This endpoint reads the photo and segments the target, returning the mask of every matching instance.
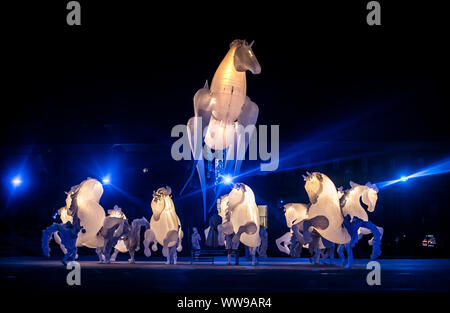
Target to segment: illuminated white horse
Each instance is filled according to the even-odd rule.
[[[256,252],[261,243],[261,239],[259,233],[260,221],[259,212],[255,200],[254,194],[250,187],[241,183],[237,183],[233,188],[229,194],[222,197],[220,215],[222,218],[222,223],[218,228],[220,238],[225,238],[225,244],[227,249],[237,249],[240,241],[248,247],[252,258],[252,264],[257,265]],[[230,263],[230,255],[228,261]]]
[[[291,203],[284,206],[287,225],[292,231],[287,233],[277,240],[277,245],[282,252],[291,253],[291,248],[287,246],[293,241],[298,242],[301,247],[308,247],[313,257],[314,263],[318,263],[321,255],[325,256],[334,254],[334,244],[345,244],[350,242],[350,236],[347,230],[343,225],[343,219],[339,203],[339,199],[342,195],[342,191],[337,190],[333,182],[325,175],[319,172],[315,172],[304,177],[306,190],[311,204]],[[286,242],[289,238],[290,242]]]
[[[292,238],[294,235],[293,226],[297,224],[302,223],[308,216],[308,205],[300,203],[289,203],[284,206],[284,211],[287,227],[291,230],[276,240],[276,245],[280,251],[289,255],[292,253],[290,247],[292,243]],[[297,228],[296,230],[296,240],[302,247],[306,247],[310,246],[306,243],[303,243],[301,238],[298,237]],[[299,253],[302,251],[298,251],[292,256],[300,257]]]
[[[348,257],[347,267],[351,268],[353,259],[353,254],[352,249],[354,246],[363,235],[373,233],[373,238],[369,241],[369,245],[372,245],[372,250],[371,259],[374,260],[381,254],[380,244],[383,233],[383,228],[377,226],[370,222],[367,212],[374,212],[377,199],[378,188],[374,184],[368,183],[365,185],[360,185],[351,181],[350,183],[351,189],[345,191],[343,196],[340,201],[342,213],[345,219],[345,224],[349,231],[352,238],[351,242],[344,245],[342,244],[338,246],[338,251],[342,264],[346,261],[343,252],[344,248],[346,249]]]
[[[115,206],[113,210],[108,210],[108,216],[106,216],[103,208],[99,203],[101,197],[103,193],[103,187],[101,183],[95,179],[88,178],[76,186],[72,187],[70,191],[66,193],[66,206],[61,208],[58,213],[63,223],[72,222],[74,214],[78,217],[80,224],[83,228],[83,232],[79,233],[76,242],[77,247],[83,246],[95,249],[101,263],[107,263],[111,262],[110,253],[113,247],[122,252],[129,252],[132,256],[130,261],[134,262],[133,255],[134,251],[129,250],[121,240],[121,237],[128,232],[128,223],[125,215],[119,207]],[[55,241],[59,244],[65,254],[66,250],[57,233],[55,231],[54,236]],[[111,257],[114,262],[118,252]]]
[[[184,234],[181,228],[181,224],[175,210],[174,204],[171,198],[171,188],[167,186],[158,189],[153,195],[151,206],[153,213],[150,222],[150,229],[147,230],[144,235],[144,252],[147,257],[151,256],[149,245],[153,243],[152,248],[153,252],[157,250],[157,243],[163,246],[162,252],[165,257],[167,257],[167,264],[176,264],[177,256],[177,250],[179,253],[182,249],[181,242]]]
[[[204,209],[206,209],[206,186],[203,156],[203,134],[206,133],[204,141],[209,148],[220,151],[228,148],[226,168],[228,172],[233,172],[231,169],[234,163],[234,174],[238,173],[248,145],[246,138],[246,132],[251,137],[256,123],[259,111],[258,106],[246,96],[246,71],[250,70],[254,74],[260,74],[261,68],[252,50],[253,41],[250,45],[244,40],[234,40],[230,45],[230,49],[216,71],[210,89],[207,82],[205,86],[197,91],[194,97],[194,116],[187,122],[189,140],[194,159],[198,161],[196,166],[199,174],[202,191]],[[204,214],[206,219],[206,210]]]
[[[73,218],[72,215],[76,213],[80,220],[80,224],[84,228],[85,232],[79,234],[76,243],[77,247],[84,246],[91,248],[97,248],[103,244],[102,238],[98,238],[97,234],[103,225],[105,217],[105,211],[99,203],[101,197],[103,193],[103,187],[101,183],[95,179],[88,178],[76,186],[72,187],[70,191],[66,193],[66,206],[60,209],[58,212],[62,221],[65,223],[69,221],[72,222]]]

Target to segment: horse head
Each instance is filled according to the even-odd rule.
[[[368,205],[367,211],[372,212],[374,211],[375,207],[378,197],[377,192],[378,194],[378,189],[375,184],[371,184],[369,181],[365,186],[362,186],[364,189],[361,200]]]
[[[246,189],[244,184],[238,183],[237,183],[228,195],[227,202],[228,209],[229,211],[233,211],[236,207],[237,206],[244,201]]]
[[[171,188],[167,186],[166,187],[162,187],[158,189],[159,190],[153,192],[153,198],[151,203],[151,207],[153,212],[153,217],[158,221],[161,214],[166,208],[170,210],[170,203],[172,203],[172,209],[173,207],[173,203],[171,199]]]
[[[315,204],[323,190],[324,179],[324,175],[318,172],[315,172],[311,174],[307,172],[308,176],[303,176],[303,177],[305,181],[305,189],[308,195],[309,199],[312,204]]]
[[[261,67],[257,59],[252,50],[252,46],[254,41],[249,44],[244,40],[236,40],[231,43],[230,47],[236,46],[236,50],[234,56],[234,64],[236,71],[240,72],[244,72],[248,70],[254,74],[259,74],[261,71]]]
[[[292,228],[292,226],[306,219],[307,218],[308,206],[304,204],[298,203],[289,203],[285,205],[284,204],[284,209],[286,221],[288,228]]]

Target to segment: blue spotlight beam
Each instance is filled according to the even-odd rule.
[[[402,176],[401,178],[392,180],[384,181],[375,184],[381,189],[390,186],[399,182],[405,182],[413,178],[426,177],[424,176],[437,175],[442,174],[450,172],[450,158],[448,158],[440,162],[425,169],[417,172],[408,176]]]

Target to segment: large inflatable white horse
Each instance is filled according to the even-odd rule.
[[[194,116],[187,122],[189,139],[192,152],[196,161],[202,192],[204,210],[206,206],[206,182],[203,155],[203,134],[206,133],[204,141],[209,148],[218,151],[228,149],[226,167],[226,171],[235,175],[238,173],[248,145],[248,139],[246,139],[246,132],[251,137],[256,123],[259,111],[258,106],[247,97],[246,70],[259,75],[261,68],[252,50],[253,41],[250,45],[244,40],[234,40],[230,45],[230,49],[215,72],[210,89],[207,82],[205,86],[197,91],[194,97]],[[204,211],[204,218],[206,221],[206,211]]]
[[[241,183],[237,183],[228,195],[223,196],[221,199],[221,206],[220,215],[222,218],[222,224],[218,226],[219,233],[221,238],[225,237],[225,244],[227,249],[237,249],[239,242],[241,242],[248,247],[252,258],[252,263],[254,266],[257,262],[256,257],[256,252],[261,243],[261,239],[259,234],[260,220],[258,208],[256,204],[254,194],[250,187]],[[230,262],[230,257],[228,261]]]
[[[381,252],[380,246],[383,233],[383,228],[377,226],[369,221],[368,212],[374,212],[376,203],[378,198],[378,189],[375,184],[368,183],[365,185],[360,185],[351,181],[350,184],[351,188],[345,191],[340,203],[342,214],[345,219],[345,224],[349,230],[352,238],[351,242],[347,244],[340,244],[337,250],[341,260],[341,262],[344,266],[345,258],[343,252],[344,248],[346,249],[348,258],[347,267],[351,268],[353,259],[353,254],[352,249],[362,236],[368,234],[373,233],[373,238],[369,241],[369,245],[372,245],[372,250],[371,259],[375,259],[380,256]]]
[[[285,205],[285,214],[287,225],[291,230],[292,233],[287,233],[277,240],[277,245],[282,252],[291,252],[286,242],[292,238],[299,243],[300,247],[308,247],[313,257],[314,263],[318,263],[321,255],[326,250],[329,255],[334,248],[334,244],[345,244],[350,242],[350,236],[343,224],[343,219],[339,203],[339,199],[343,192],[337,191],[333,182],[325,175],[321,173],[315,172],[304,177],[305,183],[305,188],[311,204],[291,203]]]
[[[176,213],[174,204],[171,198],[171,188],[167,186],[158,189],[153,195],[151,206],[153,213],[150,222],[150,229],[147,230],[144,235],[144,252],[147,257],[151,256],[149,245],[153,243],[152,248],[153,252],[157,250],[157,242],[163,247],[162,252],[165,257],[167,257],[167,264],[176,264],[177,256],[177,250],[179,253],[182,249],[181,242],[184,234],[181,228],[181,223]]]
[[[378,190],[375,185],[368,183],[365,186],[350,182],[352,188],[344,192],[342,187],[336,190],[335,185],[327,176],[321,173],[316,172],[304,177],[306,190],[311,203],[309,204],[291,203],[284,205],[286,222],[291,231],[278,238],[276,243],[281,252],[292,254],[292,242],[298,243],[303,247],[308,246],[316,264],[318,262],[321,254],[325,256],[334,254],[334,244],[339,244],[338,253],[343,264],[345,260],[343,252],[345,247],[348,254],[348,260],[347,267],[351,267],[353,258],[352,248],[363,235],[373,233],[374,237],[368,243],[373,246],[371,258],[375,260],[381,253],[380,246],[383,229],[374,225],[369,221],[367,212],[373,212],[376,204]],[[324,249],[328,252],[323,253]]]
[[[88,178],[76,186],[73,186],[69,192],[66,192],[66,206],[61,208],[58,213],[63,223],[72,222],[74,214],[78,218],[83,229],[78,235],[76,242],[77,247],[83,246],[95,249],[100,262],[110,263],[110,251],[114,247],[116,251],[112,258],[112,262],[116,258],[118,251],[123,252],[130,252],[131,257],[130,262],[134,262],[134,250],[132,251],[126,247],[125,242],[120,239],[129,229],[127,220],[125,214],[117,206],[112,210],[108,210],[108,216],[106,216],[105,211],[99,203],[101,197],[103,193],[103,185],[97,180],[92,178]],[[55,241],[59,244],[64,253],[66,249],[62,243],[57,233],[55,231],[54,236]],[[139,226],[148,227],[143,219]],[[138,245],[132,249],[140,249]],[[136,227],[139,224],[135,223]]]

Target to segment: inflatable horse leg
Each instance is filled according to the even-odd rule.
[[[285,243],[290,243],[292,236],[291,232],[287,232],[282,236],[280,238],[276,239],[276,244],[278,248],[280,251],[289,255],[290,254],[290,250],[287,244]]]
[[[156,237],[153,231],[154,230],[149,229],[145,231],[144,236],[143,247],[144,245],[144,254],[148,257],[152,256],[151,255],[150,245],[152,242],[152,249],[154,252],[157,251],[157,244]]]

